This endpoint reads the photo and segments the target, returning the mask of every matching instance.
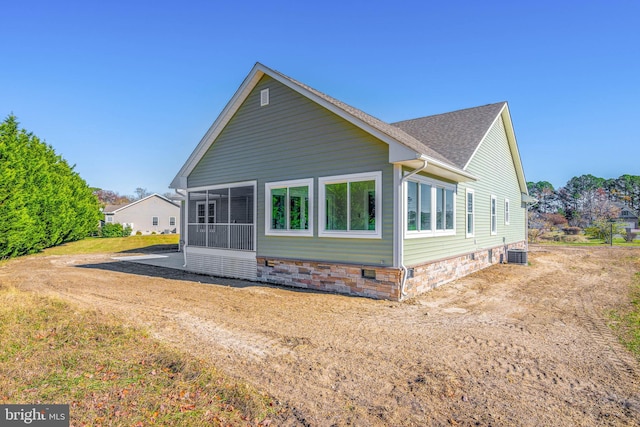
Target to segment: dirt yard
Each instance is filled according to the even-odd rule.
[[[0,267],[0,280],[22,289],[51,294],[106,313],[115,313],[130,323],[146,325],[158,338],[192,352],[195,357],[211,359],[220,369],[275,396],[283,405],[282,419],[273,422],[283,426],[380,425],[478,425],[561,426],[640,425],[640,364],[619,344],[608,327],[608,311],[628,303],[628,288],[634,273],[640,271],[640,249],[538,247],[528,255],[532,266],[498,265],[404,303],[383,301],[271,287],[261,284],[220,279],[113,260],[107,255],[29,257],[12,261]]]

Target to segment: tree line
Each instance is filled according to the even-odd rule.
[[[96,231],[100,217],[99,202],[87,184],[67,161],[57,154],[53,148],[31,133],[19,128],[19,124],[15,116],[9,115],[0,125],[0,259],[38,252],[43,249],[66,242],[81,239]]]
[[[529,193],[539,201],[529,209],[529,221],[530,235],[535,241],[535,237],[550,230],[559,229],[564,230],[565,234],[574,235],[584,229],[586,234],[610,242],[614,235],[621,235],[628,241],[635,239],[636,233],[615,220],[619,218],[622,208],[626,206],[637,213],[640,206],[640,176],[626,174],[614,179],[605,179],[588,174],[570,179],[564,187],[556,189],[547,181],[527,182]]]
[[[640,207],[640,176],[626,174],[614,179],[605,179],[588,174],[571,178],[565,186],[556,190],[548,181],[531,182],[527,183],[530,195],[538,199],[538,203],[529,210],[539,216],[547,214],[560,214],[573,226],[585,227],[597,220],[607,220],[617,218],[620,213],[621,204],[625,205],[637,212]]]

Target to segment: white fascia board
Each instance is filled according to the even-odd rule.
[[[476,176],[468,172],[445,164],[439,161],[431,159],[425,156],[421,156],[416,158],[402,161],[394,162],[394,164],[398,164],[413,169],[421,167],[426,159],[427,163],[427,168],[421,172],[427,173],[456,182],[464,182],[477,181],[478,179]]]

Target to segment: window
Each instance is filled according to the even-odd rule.
[[[475,222],[474,201],[474,191],[470,189],[466,189],[466,237],[473,237],[474,235]]]
[[[508,199],[505,199],[504,210],[504,219],[505,225],[509,225],[510,221],[510,204]]]
[[[411,181],[407,181],[407,230],[412,231],[427,231],[432,230],[431,217],[431,212],[432,186],[428,184]]]
[[[288,181],[269,183],[265,184],[265,234],[270,235],[276,235],[313,236],[313,231],[312,221],[313,215],[313,179],[306,179],[304,180]]]
[[[379,216],[381,201],[381,172],[366,173],[319,178],[319,217],[320,223],[319,236],[331,237],[381,238],[381,226]]]
[[[176,217],[171,216],[169,219],[169,225],[171,226],[175,226],[176,224]]]
[[[198,201],[196,207],[196,217],[197,221],[195,221],[199,224],[204,224],[205,222],[206,217],[205,202],[201,201]]]
[[[496,235],[497,233],[497,200],[496,196],[492,195],[491,197],[490,210],[490,223],[491,235]]]
[[[433,235],[444,235],[455,234],[455,185],[450,184],[426,178],[414,178],[407,181],[405,189],[406,215],[406,227],[407,237],[421,237]]]
[[[111,223],[113,222],[113,216],[106,216],[106,222]]]
[[[158,218],[157,216],[153,216],[152,219],[152,225],[154,226],[158,226]]]

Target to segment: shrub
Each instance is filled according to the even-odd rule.
[[[599,220],[593,222],[590,226],[585,229],[585,234],[592,237],[598,239],[602,239],[606,243],[610,243],[613,236],[623,233],[625,231],[619,223],[614,223],[603,220]]]
[[[628,228],[627,227],[626,232],[623,236],[626,242],[630,243],[634,241],[639,234],[631,229],[632,228]]]
[[[131,229],[129,226],[125,227],[118,223],[106,223],[102,228],[101,233],[101,237],[105,238],[118,237],[128,237],[131,233]]]
[[[565,234],[570,235],[579,235],[582,230],[580,227],[572,226],[568,227],[565,227],[563,230]]]

